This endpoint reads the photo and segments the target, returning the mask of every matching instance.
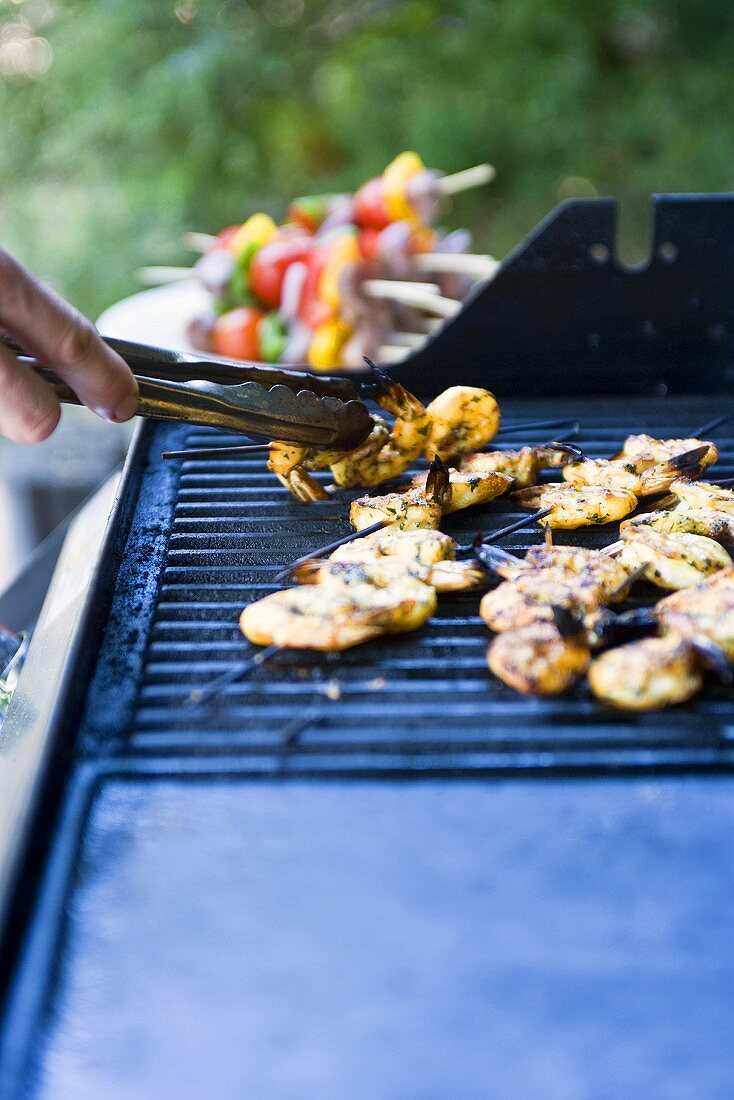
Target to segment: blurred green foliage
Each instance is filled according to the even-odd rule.
[[[487,158],[498,167],[498,180],[489,190],[460,197],[449,220],[474,228],[478,246],[501,255],[562,197],[598,193],[620,196],[632,250],[643,247],[647,196],[654,190],[734,190],[734,66],[734,6],[711,0],[287,0],[0,0],[0,240],[90,314],[137,288],[133,272],[139,264],[190,262],[180,243],[183,229],[215,230],[260,208],[280,214],[288,198],[305,192],[349,188],[378,171],[402,148],[416,148],[430,165],[452,172]]]

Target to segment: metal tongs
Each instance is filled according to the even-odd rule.
[[[366,438],[372,427],[370,413],[360,398],[370,394],[369,384],[358,386],[346,379],[314,375],[298,369],[287,369],[218,358],[208,359],[182,352],[162,349],[115,338],[105,338],[107,344],[128,363],[138,383],[140,397],[138,415],[154,419],[180,421],[273,439],[346,450],[355,447]],[[61,378],[38,361],[24,355],[21,348],[11,340],[3,338],[3,342],[53,386],[60,402],[80,405],[77,395]]]

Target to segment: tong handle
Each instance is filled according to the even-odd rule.
[[[291,369],[222,358],[202,358],[193,354],[155,347],[113,337],[104,337],[106,343],[127,362],[134,374],[179,382],[205,380],[221,384],[238,384],[250,381],[258,382],[264,386],[284,385],[295,392],[309,390],[319,396],[331,396],[343,401],[360,399],[361,390],[351,380],[323,375],[314,375],[307,366]]]
[[[275,387],[275,394],[280,389],[280,396],[274,404],[274,394],[259,383],[251,382],[231,387],[200,380],[184,383],[136,376],[139,389],[138,416],[196,424],[238,433],[317,446],[342,446],[346,449],[358,445],[369,433],[371,422],[368,411],[360,402],[346,402],[301,391],[300,397],[285,387]],[[52,385],[61,403],[79,405],[80,401],[74,392],[52,372],[38,364],[33,364],[38,373]]]

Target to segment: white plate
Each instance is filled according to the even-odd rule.
[[[192,279],[135,294],[114,304],[102,313],[97,322],[98,328],[104,336],[120,338],[164,348],[187,351],[194,351],[187,338],[187,327],[190,321],[210,308],[211,298],[202,286]]]

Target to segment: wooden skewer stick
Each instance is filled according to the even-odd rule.
[[[388,334],[387,341],[387,345],[397,346],[405,348],[412,348],[417,347],[423,344],[426,338],[426,334],[399,330],[395,330]]]
[[[206,253],[217,241],[217,237],[213,235],[201,232],[191,231],[183,234],[182,241],[184,247],[191,251],[199,253]]]
[[[495,178],[496,170],[492,164],[483,163],[458,172],[437,178],[435,182],[436,189],[443,195],[447,196],[487,184]]]
[[[147,266],[139,268],[136,272],[136,278],[145,285],[155,286],[192,279],[196,277],[192,268],[161,265],[157,266]]]
[[[396,289],[397,281],[385,280],[366,280],[362,285],[363,291],[367,296],[391,300],[443,317],[453,317],[461,308],[461,303],[457,300],[444,297],[439,294],[419,289],[420,284],[405,283],[402,288]]]
[[[394,363],[402,361],[406,356],[410,349],[404,346],[398,346],[388,344],[379,346],[377,357],[380,362],[385,363]]]
[[[376,279],[365,280],[363,287],[366,293],[373,297],[389,296],[395,292],[410,291],[418,291],[435,295],[440,295],[440,288],[435,282],[391,279]]]
[[[500,267],[500,262],[489,255],[482,255],[462,253],[436,252],[418,253],[414,258],[414,263],[417,270],[422,272],[441,273],[452,273],[465,274],[471,277],[481,280],[491,279]]]

